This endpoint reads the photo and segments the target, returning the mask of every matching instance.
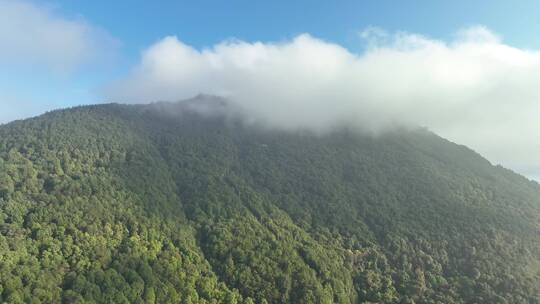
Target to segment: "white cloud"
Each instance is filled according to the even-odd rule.
[[[540,52],[521,49],[504,44],[500,38],[484,27],[474,27],[458,32],[453,41],[447,42],[408,33],[390,34],[379,29],[370,29],[360,35],[367,40],[368,49],[360,54],[355,54],[340,46],[305,34],[281,43],[226,41],[208,49],[197,50],[173,37],[167,37],[152,46],[144,52],[140,63],[129,76],[108,88],[106,94],[110,100],[124,102],[143,102],[159,100],[179,100],[203,93],[226,96],[243,110],[249,120],[273,127],[289,129],[305,128],[323,132],[341,124],[355,125],[363,129],[380,130],[394,124],[426,126],[443,136],[476,149],[491,160],[532,176],[540,174],[540,86]]]
[[[91,62],[99,57],[108,56],[112,46],[118,43],[104,31],[81,20],[73,20],[67,19],[57,14],[52,9],[22,0],[0,0],[0,66],[20,67],[21,65],[46,67],[58,71],[69,71],[85,63]]]
[[[68,84],[73,85],[80,74],[75,73],[85,71],[98,65],[111,62],[114,57],[118,42],[103,30],[80,19],[70,19],[63,16],[56,10],[51,7],[24,0],[0,0],[0,123],[35,115],[51,109],[61,104],[67,104],[66,99],[74,96],[71,89],[64,87]],[[74,100],[70,102],[81,102],[81,100]]]

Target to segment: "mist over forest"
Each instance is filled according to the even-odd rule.
[[[517,3],[499,0],[398,2],[389,0],[320,2],[306,1],[146,1],[0,0],[0,303],[72,304],[123,303],[174,304],[540,304],[540,94],[540,45],[538,41],[540,4],[535,0],[523,0]]]

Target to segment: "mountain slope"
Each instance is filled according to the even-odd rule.
[[[110,104],[59,111],[0,127],[0,301],[16,303],[266,303],[540,303],[540,185],[500,167],[496,167],[466,147],[455,145],[425,130],[391,132],[375,137],[344,130],[321,136],[298,132],[282,132],[249,127],[224,114],[227,105],[185,103],[129,106]]]

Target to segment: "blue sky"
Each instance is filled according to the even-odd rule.
[[[366,1],[215,1],[96,1],[69,0],[50,2],[57,5],[66,16],[80,16],[106,29],[115,36],[122,40],[125,53],[135,57],[139,51],[162,37],[175,34],[188,44],[198,47],[209,46],[224,39],[232,37],[244,40],[281,40],[302,33],[309,33],[315,36],[333,41],[353,49],[358,48],[357,32],[368,26],[376,26],[391,31],[402,30],[442,38],[447,38],[460,28],[472,25],[482,24],[503,36],[510,44],[523,47],[539,47],[540,42],[534,33],[538,33],[540,29],[538,18],[540,14],[540,3],[534,0],[512,1],[495,0],[491,1],[484,0],[470,1],[463,0],[451,1],[394,1],[388,0]]]
[[[444,40],[451,39],[456,30],[473,25],[484,25],[501,36],[511,45],[526,48],[539,48],[540,38],[534,34],[540,32],[540,22],[536,21],[540,13],[540,2],[532,0],[518,1],[457,1],[392,1],[388,0],[368,1],[144,1],[120,1],[53,0],[49,1],[23,1],[52,12],[56,17],[85,22],[110,34],[118,43],[114,59],[96,69],[80,68],[67,74],[52,73],[47,69],[29,72],[29,67],[14,66],[0,70],[0,90],[24,99],[42,100],[49,106],[66,106],[81,103],[99,102],[101,96],[95,92],[102,85],[125,74],[137,62],[142,51],[165,36],[175,35],[184,42],[197,48],[209,47],[226,39],[235,38],[247,41],[279,41],[289,39],[301,33],[308,33],[316,37],[337,43],[355,52],[361,51],[365,45],[358,37],[358,33],[367,27],[374,26],[390,31],[402,31],[417,33]],[[27,115],[23,113],[12,118]]]
[[[233,98],[255,118],[278,127],[306,127],[320,130],[345,119],[363,121],[362,128],[383,128],[385,123],[395,122],[426,126],[445,137],[473,148],[489,159],[535,178],[540,176],[540,143],[537,139],[540,131],[540,92],[536,83],[540,76],[540,2],[536,0],[510,1],[426,1],[172,1],[0,0],[0,123],[32,116],[57,108],[110,101],[133,102],[186,98],[198,93],[222,94]]]

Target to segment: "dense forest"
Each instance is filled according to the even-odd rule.
[[[39,117],[0,126],[0,303],[421,303],[540,303],[540,185],[501,167],[495,166],[468,148],[447,141],[426,130],[395,130],[374,136],[343,128],[327,134],[270,130],[246,124],[225,115],[206,114],[182,103],[158,103],[150,105],[95,105],[51,112]]]

